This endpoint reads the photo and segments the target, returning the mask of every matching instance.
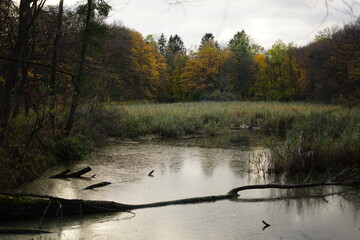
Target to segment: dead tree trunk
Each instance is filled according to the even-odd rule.
[[[117,212],[122,211],[128,211],[136,209],[159,207],[174,205],[192,204],[218,201],[228,199],[237,199],[240,191],[255,189],[269,189],[273,188],[282,189],[291,189],[308,188],[324,186],[345,186],[341,183],[328,183],[323,182],[319,183],[290,185],[273,184],[263,185],[249,185],[231,189],[227,194],[221,195],[208,196],[158,202],[153,203],[132,205],[130,204],[124,204],[111,201],[99,201],[76,199],[67,199],[44,195],[22,194],[0,193],[0,195],[4,195],[5,199],[2,206],[0,204],[0,219],[32,218],[45,216],[50,217],[69,215],[79,215],[97,213]],[[25,197],[31,197],[32,201],[28,199],[24,201],[20,200]],[[9,197],[7,200],[5,196]]]
[[[13,62],[9,62],[8,70],[6,78],[5,83],[0,101],[0,130],[0,144],[4,142],[5,134],[7,128],[11,110],[12,106],[12,100],[14,93],[15,86],[17,81],[17,76],[19,69],[20,62],[15,61]],[[17,36],[16,41],[11,53],[11,58],[20,59],[25,45],[27,45],[29,32],[30,23],[32,16],[32,12],[31,5],[33,2],[33,0],[21,0],[19,10],[19,24]]]
[[[87,3],[87,13],[84,24],[85,25],[84,30],[84,35],[82,41],[83,41],[80,56],[80,60],[77,77],[76,78],[74,84],[74,91],[72,99],[71,107],[70,111],[66,125],[65,130],[66,135],[69,135],[71,131],[75,119],[75,115],[79,98],[80,92],[80,81],[82,81],[84,77],[84,72],[85,58],[87,50],[88,44],[88,38],[90,34],[90,23],[92,19],[93,7],[93,0],[88,0]]]
[[[51,94],[53,98],[52,103],[51,109],[53,110],[56,109],[56,92],[57,94],[56,85],[56,71],[58,64],[58,58],[59,48],[61,40],[62,34],[63,11],[63,4],[64,0],[60,0],[59,3],[58,10],[58,14],[56,28],[56,32],[53,44],[52,67],[50,78],[51,88]],[[53,128],[55,124],[55,110],[51,117],[52,123]]]

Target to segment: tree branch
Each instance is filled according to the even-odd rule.
[[[45,67],[53,70],[59,73],[70,76],[72,79],[76,76],[73,74],[68,72],[55,68],[50,65],[36,62],[31,61],[24,59],[13,58],[11,57],[0,56],[0,59],[8,61],[12,61],[26,63],[33,65]]]

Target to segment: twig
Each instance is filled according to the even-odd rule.
[[[264,230],[270,226],[272,226],[266,222],[263,220],[262,219],[262,223],[265,225],[262,230],[264,231]]]
[[[52,199],[50,199],[48,204],[45,210],[46,211],[44,211],[39,223],[39,231],[41,229],[41,225],[44,218],[49,207],[51,203]]]
[[[155,172],[154,171],[153,169],[152,171],[150,171],[148,175],[149,177],[153,177],[153,175],[151,175]]]

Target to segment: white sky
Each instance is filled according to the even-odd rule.
[[[360,14],[360,0],[349,0],[345,1],[352,6],[353,16],[349,13],[351,9],[345,5],[342,0],[329,0],[329,15],[325,22],[321,24],[327,11],[323,0],[182,0],[184,5],[170,5],[177,0],[106,0],[114,8],[108,19],[109,22],[121,22],[126,26],[140,32],[144,36],[151,34],[158,36],[163,32],[167,38],[171,35],[178,34],[183,40],[188,49],[200,44],[201,37],[206,33],[213,33],[216,39],[221,43],[227,43],[237,31],[245,30],[255,42],[266,48],[270,48],[277,39],[282,39],[285,43],[294,42],[302,46],[312,40],[317,31],[328,26],[342,25],[356,19]],[[74,0],[63,0],[66,5],[80,1]],[[59,0],[47,0],[51,4],[57,4]]]

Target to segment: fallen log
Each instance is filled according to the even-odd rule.
[[[92,169],[90,167],[86,167],[76,172],[72,173],[71,174],[69,169],[67,169],[60,173],[50,177],[51,178],[58,178],[62,179],[69,178],[79,178],[83,175],[91,171]]]
[[[208,196],[182,199],[144,204],[131,205],[110,201],[100,201],[76,199],[67,199],[45,195],[24,194],[0,192],[3,196],[0,206],[0,219],[38,218],[71,215],[79,215],[97,213],[106,213],[123,211],[127,211],[144,208],[162,207],[172,205],[194,204],[198,203],[213,202],[228,199],[238,199],[240,191],[255,189],[268,189],[272,188],[283,189],[290,189],[307,188],[325,186],[343,186],[349,184],[335,183],[328,183],[320,182],[322,183],[286,185],[277,184],[257,185],[248,185],[232,189],[227,194],[221,195]]]
[[[109,182],[99,182],[101,183],[94,184],[84,188],[83,190],[91,190],[97,188],[103,187],[112,184]]]
[[[52,232],[44,230],[34,229],[28,229],[16,228],[0,227],[0,234],[39,234],[52,233]]]
[[[51,178],[66,178],[66,176],[70,171],[70,169],[68,169],[64,170],[64,171],[60,173],[50,177]]]

